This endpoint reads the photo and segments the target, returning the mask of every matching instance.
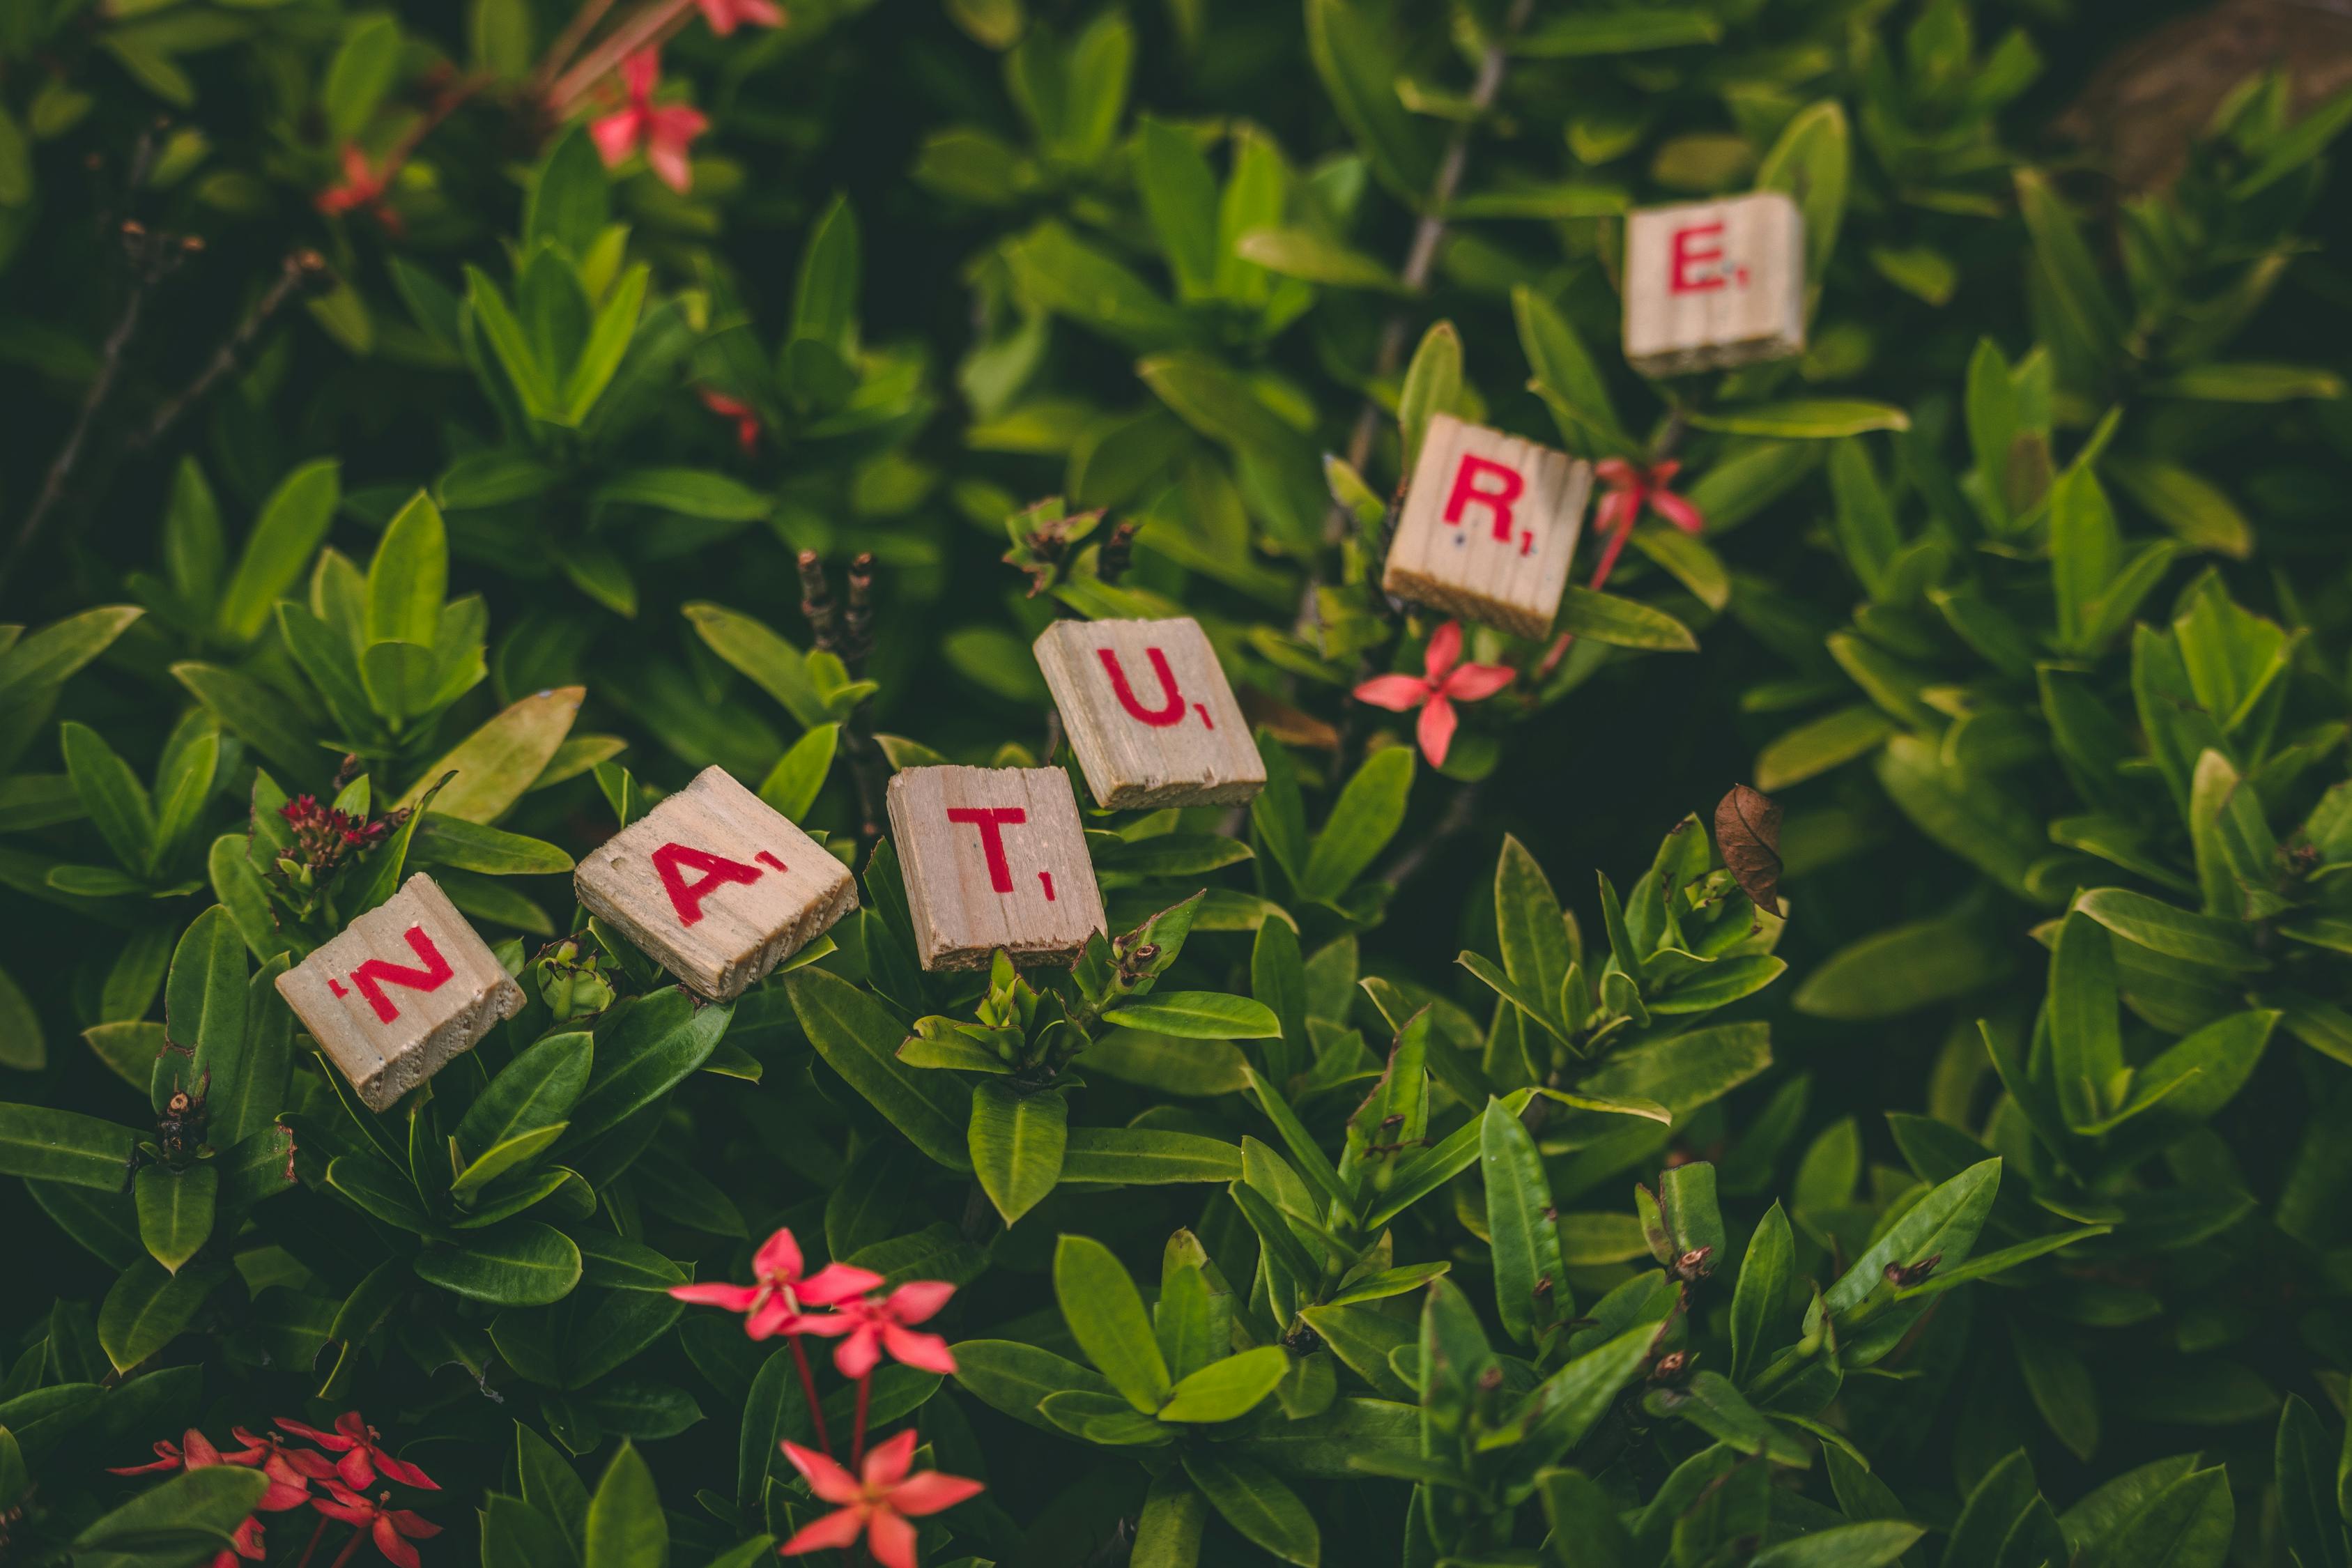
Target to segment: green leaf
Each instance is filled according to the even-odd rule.
[[[1197,1568],[1202,1538],[1209,1513],[1205,1497],[1181,1479],[1171,1472],[1156,1479],[1148,1492],[1137,1525],[1128,1568]]]
[[[1402,281],[1384,263],[1307,228],[1298,227],[1275,227],[1254,230],[1241,236],[1236,247],[1237,255],[1275,273],[1328,287],[1391,293],[1408,292]]]
[[[2242,922],[2196,914],[2126,889],[2100,888],[2080,895],[2074,907],[2120,937],[2161,956],[2233,972],[2249,972],[2267,967],[2267,961],[2252,948]]]
[[[1785,1310],[1793,1268],[1793,1235],[1781,1205],[1776,1201],[1757,1226],[1748,1242],[1735,1290],[1729,1327],[1732,1352],[1729,1375],[1735,1384],[1744,1384],[1767,1344],[1766,1336]]]
[[[492,1079],[458,1121],[454,1137],[468,1161],[501,1145],[565,1121],[588,1084],[594,1055],[593,1037],[583,1030],[551,1034],[520,1054]]]
[[[1372,862],[1402,826],[1416,763],[1410,747],[1395,746],[1375,752],[1356,771],[1341,792],[1322,830],[1316,835],[1299,879],[1300,891],[1308,898],[1329,901],[1342,894]]]
[[[247,643],[259,635],[268,623],[274,605],[299,581],[325,537],[341,500],[339,463],[321,459],[297,468],[286,476],[264,504],[215,610],[215,624],[232,642]]]
[[[1158,1411],[1159,1420],[1176,1423],[1209,1424],[1238,1419],[1272,1394],[1289,1369],[1289,1353],[1278,1345],[1264,1345],[1216,1361],[1176,1383],[1169,1397]]]
[[[582,1568],[666,1568],[668,1556],[668,1531],[649,1467],[625,1440],[612,1458],[588,1505]]]
[[[1058,1240],[1054,1258],[1055,1288],[1064,1317],[1078,1346],[1136,1410],[1148,1415],[1156,1412],[1171,1395],[1171,1381],[1141,1298],[1124,1267],[1103,1244],[1083,1236],[1065,1235]]]
[[[972,1086],[969,1144],[972,1167],[982,1185],[1009,1227],[1052,1191],[1062,1176],[1069,1112],[1063,1094],[1050,1089],[1023,1094],[996,1079],[986,1079]]]
[[[2338,1446],[2330,1442],[2317,1416],[2300,1396],[2290,1394],[2284,1405],[2274,1447],[2274,1469],[2279,1491],[2282,1531],[2298,1568],[2346,1568],[2347,1555],[2345,1522],[2336,1507],[2335,1465]]]
[[[1609,645],[1651,651],[1697,652],[1697,639],[1685,625],[1664,612],[1640,602],[1571,584],[1564,588],[1559,613],[1554,624],[1558,631]]]
[[[76,1112],[26,1105],[0,1103],[0,1173],[117,1193],[127,1184],[130,1157],[140,1135],[131,1129]]]
[[[2352,121],[2352,91],[2341,91],[2305,110],[2291,128],[2272,136],[2257,160],[2228,192],[2231,203],[2243,203],[2281,180],[2313,163]],[[2315,1568],[2307,1561],[2303,1568]]]
[[[201,1249],[213,1233],[219,1177],[214,1163],[200,1162],[176,1172],[156,1164],[141,1169],[134,1188],[141,1237],[151,1256],[174,1275]]]
[[[1062,1168],[1062,1181],[1125,1185],[1207,1183],[1222,1184],[1242,1177],[1242,1156],[1237,1146],[1199,1134],[1150,1128],[1069,1128]]]
[[[1834,99],[1814,103],[1790,119],[1758,169],[1756,190],[1783,192],[1795,201],[1802,216],[1808,284],[1818,289],[1836,244],[1845,209],[1851,153],[1851,135],[1843,106]]]
[[[971,1171],[969,1129],[971,1118],[971,1089],[952,1074],[910,1068],[898,1059],[897,1050],[907,1031],[878,1002],[849,983],[820,968],[795,970],[785,982],[795,1016],[824,1061],[925,1154],[952,1171]]]
[[[156,820],[146,788],[121,757],[91,728],[69,721],[60,727],[60,747],[68,772],[82,806],[124,868],[137,876],[145,876],[152,866],[156,846]]]
[[[1688,422],[1696,427],[1737,435],[1799,439],[1832,439],[1884,430],[1901,431],[1910,428],[1909,416],[1897,406],[1861,400],[1820,398],[1734,406],[1690,414]]]
[[[1038,1406],[1045,1398],[1060,1392],[1085,1392],[1111,1396],[1117,1392],[1109,1382],[1089,1368],[1034,1346],[1008,1341],[980,1340],[961,1342],[950,1347],[957,1363],[956,1382],[976,1397],[1000,1412],[1045,1431],[1060,1430],[1039,1415]]]
[[[1881,1236],[1823,1296],[1827,1306],[1840,1313],[1855,1307],[1883,1283],[1887,1265],[1912,1266],[1930,1257],[1941,1258],[1941,1266],[1955,1267],[1964,1262],[1991,1207],[2001,1176],[2001,1161],[1993,1158],[1972,1165],[1933,1189]]]
[[[2346,395],[2346,382],[2335,373],[2316,367],[2273,363],[2207,363],[2188,367],[2147,387],[2152,395],[2214,402],[2263,405],[2306,399],[2333,400]]]
[[[800,650],[760,621],[710,603],[689,603],[683,611],[699,637],[719,658],[754,682],[786,709],[803,728],[813,729],[831,721],[824,699],[808,672],[806,658]]]
[[[1793,1006],[1808,1016],[1851,1021],[1865,1021],[1895,1016],[1968,994],[2004,977],[2010,968],[2008,954],[1986,940],[1970,920],[1945,918],[1898,925],[1866,936],[1838,951],[1817,967],[1793,994]]]
[[[579,1279],[583,1263],[578,1247],[563,1233],[536,1220],[516,1219],[485,1229],[460,1233],[461,1240],[428,1244],[415,1258],[414,1267],[418,1279],[461,1297],[499,1307],[520,1308],[547,1305],[568,1295]]]
[[[1810,1456],[1803,1445],[1750,1404],[1728,1380],[1718,1373],[1702,1369],[1683,1388],[1654,1390],[1643,1401],[1644,1408],[1656,1415],[1671,1415],[1686,1420],[1739,1453],[1764,1456],[1775,1463],[1799,1468],[1810,1465]]]
[[[1770,793],[1810,779],[1876,750],[1898,727],[1894,721],[1870,703],[1857,703],[1838,709],[1782,733],[1759,752],[1755,765],[1757,789]]]
[[[437,781],[455,773],[433,798],[433,811],[439,816],[485,825],[494,823],[539,781],[565,742],[585,692],[579,685],[540,691],[518,700],[492,718],[426,768],[395,803],[396,806],[413,807]]]
[[[1118,1026],[1185,1039],[1219,1040],[1279,1037],[1280,1023],[1265,1005],[1248,998],[1215,992],[1157,992],[1118,1003],[1104,1014],[1105,1020]]]
[[[1268,1469],[1218,1447],[1186,1447],[1181,1456],[1185,1473],[1221,1516],[1245,1539],[1281,1560],[1307,1568],[1318,1568],[1320,1557],[1319,1533],[1306,1504]]]
[[[227,1549],[232,1533],[256,1510],[271,1480],[259,1469],[216,1464],[184,1472],[150,1488],[90,1524],[75,1539],[73,1559],[91,1568],[193,1568]]]
[[[1401,469],[1410,474],[1415,465],[1430,419],[1437,414],[1453,412],[1460,403],[1463,379],[1463,349],[1460,336],[1450,321],[1438,321],[1428,330],[1410,362],[1399,397]]]
[[[2218,1466],[2190,1472],[2165,1488],[2076,1560],[2086,1568],[2221,1568],[2228,1558],[2235,1524],[2234,1506],[2225,1470]]]
[[[842,727],[839,723],[824,723],[812,728],[782,756],[757,791],[761,801],[794,822],[808,816],[832,767],[837,751]]]
[[[2070,1127],[2084,1132],[2098,1124],[2114,1106],[2125,1071],[2115,967],[2108,931],[2080,910],[2069,913],[2062,922],[2050,977],[2048,1026],[2052,1065],[2059,1103]]]
[[[1328,100],[1379,178],[1407,204],[1416,205],[1427,197],[1438,166],[1433,141],[1398,99],[1394,86],[1406,64],[1387,27],[1391,13],[1360,0],[1306,0],[1307,49]]]
[[[1832,1526],[1777,1543],[1751,1558],[1749,1568],[1880,1568],[1896,1562],[1925,1532],[1923,1527],[1896,1521],[1870,1521]]]
[[[12,647],[0,647],[0,701],[12,705],[29,702],[61,683],[103,652],[144,612],[136,606],[103,606],[68,616],[16,641]]]
[[[607,1012],[598,1022],[589,1083],[569,1113],[568,1145],[577,1146],[617,1126],[647,1106],[655,1103],[704,1066],[725,1035],[734,1011],[730,1005],[707,1004],[673,986]]]
[[[1506,1332],[1521,1345],[1535,1346],[1572,1305],[1566,1301],[1567,1281],[1554,1206],[1540,1155],[1524,1123],[1499,1100],[1489,1100],[1480,1118],[1480,1159],[1494,1269],[1497,1311]]]
[[[1720,38],[1722,23],[1707,11],[1693,8],[1648,6],[1554,15],[1511,43],[1514,53],[1541,58],[1581,58],[1711,44]]]
[[[435,641],[446,593],[448,556],[446,530],[439,511],[427,494],[420,492],[397,513],[386,530],[367,574],[366,637],[373,643],[397,642],[430,647]]]
[[[2060,310],[2070,319],[2092,350],[2103,358],[2111,357],[2123,341],[2124,324],[2115,303],[2099,279],[2096,265],[2075,224],[2049,181],[2037,171],[2020,169],[2013,175],[2021,213],[2032,241],[2042,274],[2053,290]]]
[[[98,1315],[97,1332],[101,1347],[118,1373],[128,1373],[163,1349],[190,1324],[220,1275],[215,1268],[184,1268],[174,1275],[150,1257],[133,1261],[109,1290]]]

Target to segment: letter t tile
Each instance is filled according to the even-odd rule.
[[[894,842],[902,868],[921,963],[927,971],[982,967],[1001,947],[1022,963],[1066,963],[1081,952],[1090,934],[1108,929],[1069,777],[1059,768],[1017,769],[937,766],[905,770],[892,778],[887,796]]]

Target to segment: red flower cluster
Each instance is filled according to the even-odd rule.
[[[409,1541],[436,1535],[441,1529],[414,1511],[391,1508],[388,1489],[371,1500],[360,1490],[379,1478],[419,1489],[438,1490],[437,1485],[418,1467],[397,1458],[382,1447],[380,1433],[353,1410],[339,1417],[331,1432],[280,1417],[279,1431],[316,1445],[316,1448],[290,1446],[276,1433],[257,1434],[240,1426],[232,1429],[240,1448],[223,1450],[195,1428],[187,1429],[178,1444],[163,1439],[153,1446],[157,1459],[145,1464],[108,1468],[110,1474],[125,1476],[199,1469],[224,1465],[258,1468],[269,1480],[257,1509],[232,1535],[232,1547],[216,1554],[209,1568],[236,1568],[237,1558],[261,1563],[267,1554],[259,1512],[278,1513],[310,1506],[320,1517],[320,1533],[334,1520],[358,1527],[334,1561],[333,1568],[343,1568],[364,1533],[394,1568],[420,1568],[420,1556]]]
[[[398,819],[397,813],[374,820],[353,816],[340,809],[321,805],[312,795],[298,795],[280,808],[280,815],[294,831],[296,858],[320,876],[332,872],[346,858],[363,852],[382,840]]]
[[[779,1228],[754,1256],[754,1282],[748,1285],[693,1284],[672,1287],[668,1294],[683,1301],[717,1306],[746,1314],[746,1332],[754,1339],[809,1334],[841,1339],[835,1363],[844,1376],[859,1379],[868,1375],[884,1355],[921,1370],[948,1374],[957,1366],[942,1337],[913,1331],[910,1325],[927,1321],[944,1307],[956,1288],[940,1281],[909,1281],[886,1296],[874,1296],[883,1279],[870,1271],[837,1262],[805,1276],[803,1254],[790,1228]]]

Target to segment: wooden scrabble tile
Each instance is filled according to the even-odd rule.
[[[1629,362],[1645,375],[1664,376],[1793,356],[1804,351],[1805,244],[1801,214],[1788,195],[1769,192],[1720,201],[1638,210],[1628,216],[1624,263],[1624,352]]]
[[[887,803],[896,850],[902,868],[921,964],[927,970],[981,968],[1003,947],[1018,962],[1036,963],[1074,959],[1093,932],[1107,931],[1106,919],[1069,779],[1062,770],[931,766],[901,771],[889,781]]]
[[[719,767],[713,766],[578,863],[573,879],[580,901],[699,994],[719,1002],[732,999],[856,907],[854,878],[836,858]]]
[[[1528,441],[1441,415],[1433,416],[1406,491],[1381,584],[1387,593],[1533,638],[1546,635],[1559,608],[1593,477],[1590,465]]]
[[[429,876],[417,873],[388,901],[355,919],[346,929],[276,982],[291,1009],[369,1108],[383,1111],[521,1006],[524,994],[490,951]]]
[[[1064,721],[1066,732],[1097,804],[1107,809],[1241,803],[1255,795],[1265,781],[1265,768],[1239,706],[1202,629],[1190,617],[1161,620],[1056,621],[1034,642],[1034,654]]]

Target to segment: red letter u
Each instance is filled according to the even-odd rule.
[[[1108,647],[1097,650],[1118,700],[1131,716],[1149,725],[1164,728],[1182,721],[1185,704],[1164,651],[1156,646],[1146,648],[1147,658],[1163,689],[1163,702],[1158,710],[1148,710],[1137,700],[1116,651]]]

